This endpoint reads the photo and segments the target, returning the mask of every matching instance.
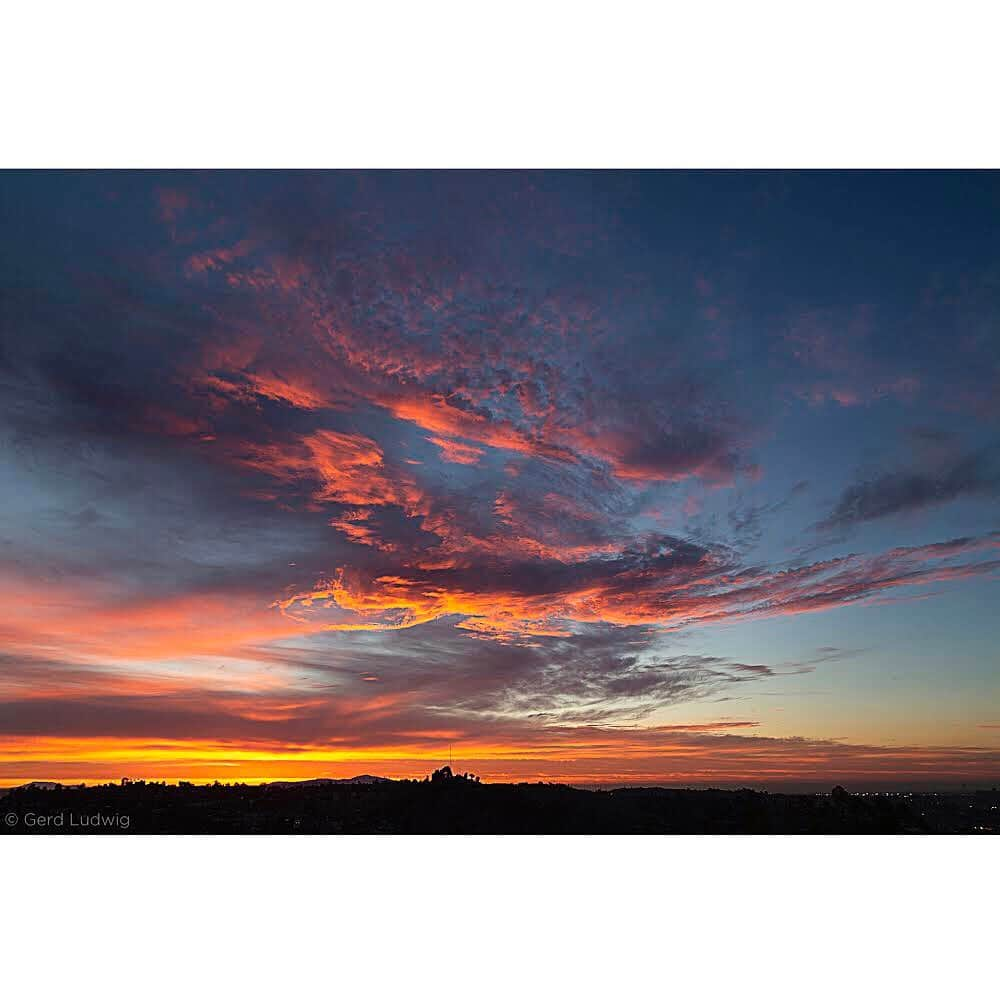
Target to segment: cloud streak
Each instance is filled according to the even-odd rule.
[[[865,481],[853,484],[845,489],[832,512],[821,524],[821,528],[838,529],[860,523],[941,505],[965,497],[995,496],[1000,488],[1000,472],[994,451],[982,450],[943,461],[936,468],[893,471]]]

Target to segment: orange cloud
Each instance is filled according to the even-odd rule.
[[[304,621],[331,610],[350,613],[320,626],[330,630],[397,630],[455,615],[467,619],[461,627],[497,639],[561,634],[566,622],[677,628],[708,622],[806,613],[882,599],[896,589],[991,574],[1000,570],[1000,559],[953,565],[926,565],[936,555],[926,547],[902,548],[875,558],[849,556],[782,571],[738,571],[725,553],[677,547],[641,555],[620,554],[617,558],[595,557],[576,564],[549,566],[544,587],[538,587],[530,570],[520,588],[515,571],[472,575],[450,563],[404,576],[368,578],[358,570],[342,568],[323,586],[281,600],[282,611]],[[996,541],[992,536],[986,539],[966,539],[944,546],[936,557],[974,552]]]
[[[362,435],[342,433],[330,430],[318,430],[303,437],[295,445],[248,445],[241,458],[242,463],[287,481],[297,480],[316,481],[318,485],[313,495],[317,501],[368,506],[396,504],[408,509],[413,508],[421,496],[410,482],[386,475],[382,450],[373,440]]]
[[[432,436],[427,439],[440,449],[442,458],[446,461],[457,464],[470,465],[476,464],[485,452],[481,449],[450,439]]]
[[[85,656],[129,660],[154,660],[215,653],[228,654],[250,645],[320,631],[321,625],[305,622],[293,623],[256,598],[219,593],[189,594],[160,598],[125,596],[94,585],[29,585],[24,580],[0,580],[0,633],[7,648],[66,656],[73,661]]]
[[[442,395],[431,392],[428,396],[407,398],[375,397],[372,401],[384,407],[399,419],[414,423],[422,429],[436,434],[469,439],[488,446],[540,457],[573,461],[575,456],[568,449],[534,438],[518,428],[509,420],[490,420],[481,413],[452,406]]]

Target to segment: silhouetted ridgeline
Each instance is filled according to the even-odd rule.
[[[994,833],[1000,829],[1000,794],[999,790],[936,794],[852,795],[840,788],[823,795],[654,788],[586,790],[555,784],[483,784],[473,775],[454,775],[445,767],[424,781],[393,781],[368,775],[346,780],[323,779],[255,785],[198,785],[133,782],[85,787],[36,783],[11,790],[0,802],[4,833],[504,833],[663,834]]]

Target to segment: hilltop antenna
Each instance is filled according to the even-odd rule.
[[[449,743],[449,769],[453,769],[452,764],[453,766],[452,755],[452,750],[453,744]]]

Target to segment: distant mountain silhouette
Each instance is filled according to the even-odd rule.
[[[84,788],[84,783],[68,784],[52,781],[37,780],[39,781],[33,781],[17,787],[29,789],[38,789],[51,790],[71,788]]]
[[[265,783],[267,787],[278,788],[287,788],[335,785],[367,785],[385,783],[389,783],[394,779],[366,774],[363,774],[348,778],[319,778],[311,779],[274,781]]]

